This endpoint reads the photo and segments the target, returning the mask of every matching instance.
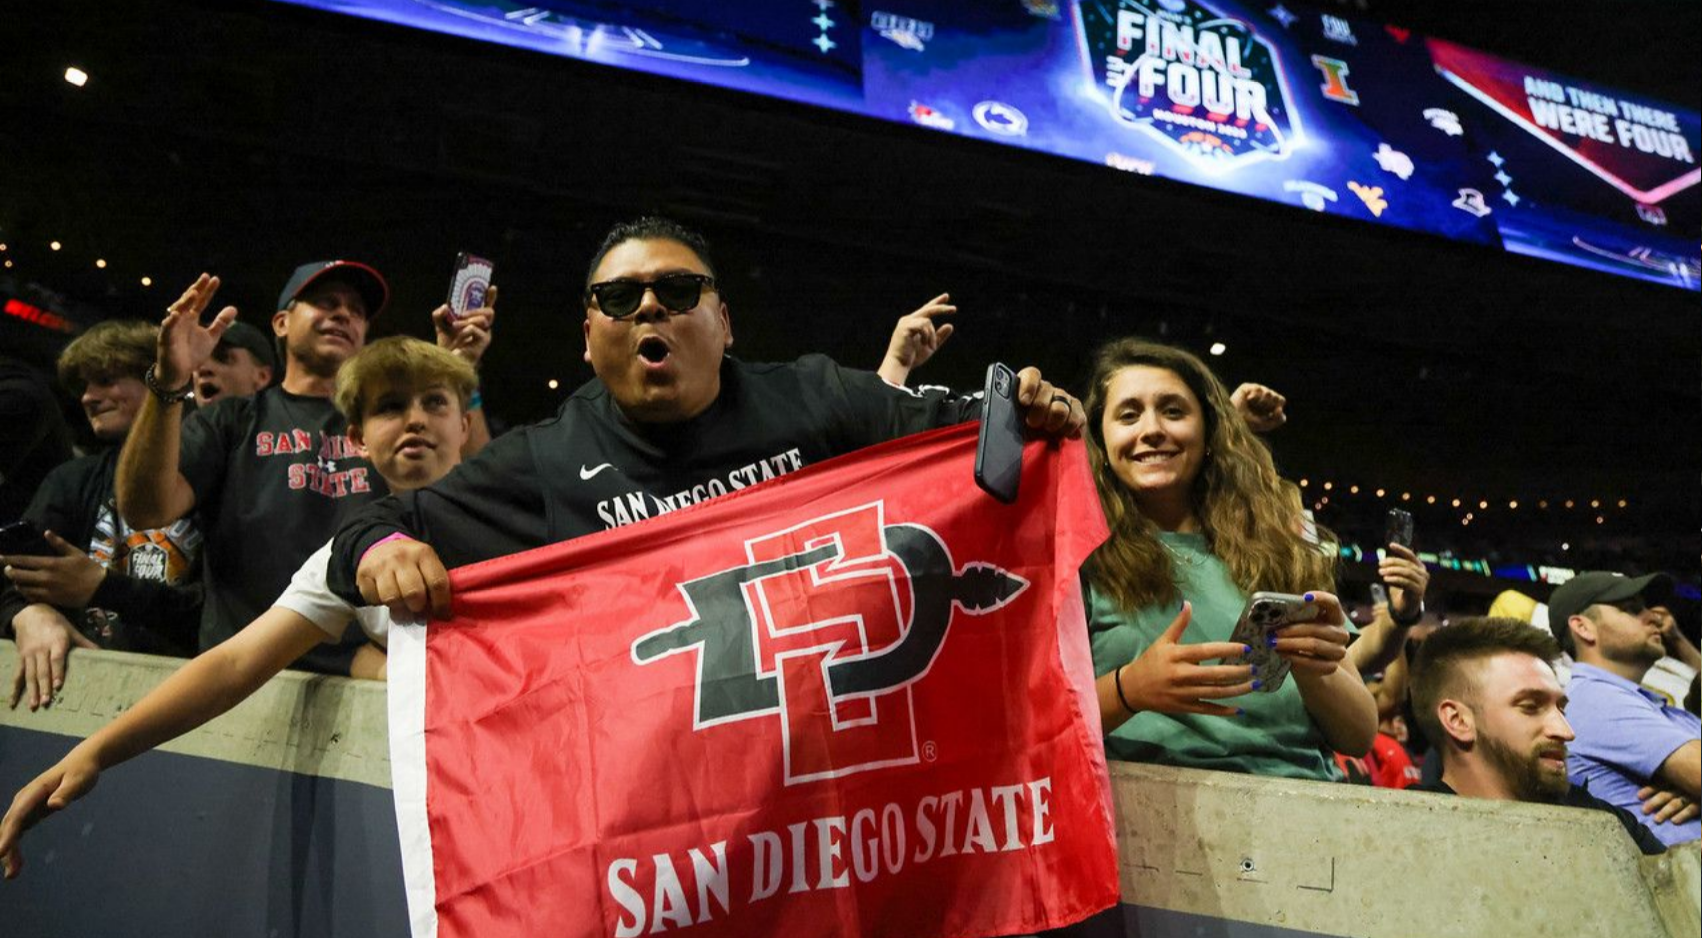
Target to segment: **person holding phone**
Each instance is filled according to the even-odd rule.
[[[75,647],[101,647],[138,652],[187,656],[195,653],[195,627],[201,611],[200,562],[202,535],[195,517],[185,517],[152,528],[129,525],[116,513],[113,482],[119,453],[145,397],[144,374],[153,359],[158,327],[138,320],[111,320],[97,324],[66,346],[57,363],[60,383],[79,397],[99,450],[56,467],[38,488],[14,537],[0,548],[0,634],[15,636],[20,659],[9,688],[9,707],[25,702],[31,711],[49,705],[66,680],[69,651]]]
[[[1087,401],[1088,451],[1112,535],[1084,567],[1092,647],[1107,754],[1112,758],[1320,780],[1340,778],[1332,752],[1363,755],[1377,731],[1376,705],[1346,653],[1352,627],[1333,593],[1333,559],[1302,536],[1266,445],[1256,438],[1225,387],[1199,358],[1178,348],[1123,338],[1101,348],[1095,357]],[[1268,632],[1266,650],[1286,661],[1290,675],[1274,688],[1260,685],[1248,660],[1250,644],[1228,641],[1254,592],[1298,594],[1303,617]]]
[[[23,832],[53,811],[61,810],[93,788],[103,771],[198,727],[240,703],[309,649],[340,639],[354,622],[366,640],[355,660],[354,676],[384,679],[386,655],[376,647],[386,645],[390,620],[384,608],[354,608],[331,595],[324,582],[330,543],[326,543],[295,571],[288,587],[265,612],[231,638],[195,658],[109,724],[76,745],[65,757],[18,791],[0,824],[0,870],[9,880],[23,867],[18,845]],[[467,406],[478,385],[474,370],[463,358],[415,338],[393,337],[375,342],[350,359],[337,375],[334,403],[347,420],[350,436],[364,447],[393,492],[408,491],[435,482],[458,464],[471,421]]]

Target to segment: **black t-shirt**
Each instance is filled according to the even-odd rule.
[[[205,571],[206,599],[199,640],[203,650],[226,639],[271,607],[302,563],[337,531],[345,512],[363,506],[388,492],[385,481],[346,436],[346,422],[327,398],[295,395],[275,385],[253,396],[224,399],[189,416],[183,427],[180,469],[194,491],[207,536]],[[312,669],[347,673],[347,660],[317,649],[301,662]]]
[[[361,604],[353,576],[360,557],[376,541],[399,531],[430,543],[448,569],[636,522],[741,489],[853,450],[919,431],[955,424],[978,414],[977,396],[955,396],[942,388],[919,391],[891,386],[873,373],[844,368],[823,356],[811,355],[790,363],[756,364],[724,359],[720,397],[703,414],[679,424],[638,425],[625,418],[601,381],[593,379],[570,396],[555,418],[507,433],[431,487],[378,501],[360,511],[337,536],[329,573],[330,587],[347,601]]]
[[[1625,809],[1609,804],[1596,798],[1578,786],[1568,786],[1567,793],[1555,803],[1559,806],[1605,811],[1613,815],[1622,825],[1644,855],[1654,855],[1666,852],[1667,846],[1653,835],[1635,816]],[[1433,784],[1409,787],[1408,791],[1426,792],[1453,795],[1458,794],[1446,782],[1438,781]]]
[[[84,609],[60,608],[65,617],[102,648],[190,657],[197,651],[197,628],[202,609],[200,570],[202,536],[194,514],[159,529],[137,530],[126,525],[115,509],[114,482],[118,451],[116,446],[61,465],[47,476],[22,516],[41,531],[51,530],[109,570]],[[10,633],[13,617],[31,603],[8,581],[0,581],[0,632]]]

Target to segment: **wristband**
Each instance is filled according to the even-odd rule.
[[[161,387],[158,382],[156,372],[157,364],[150,364],[144,375],[144,384],[161,402],[167,405],[181,403],[193,396],[193,377],[180,388],[174,391],[168,391]]]
[[[1419,604],[1417,612],[1410,618],[1404,619],[1395,615],[1392,608],[1389,613],[1391,620],[1396,626],[1406,628],[1418,624],[1422,619],[1425,611],[1422,599]]]
[[[1121,672],[1126,665],[1118,668],[1114,673],[1114,684],[1119,702],[1131,717],[1138,711],[1128,703],[1121,684]]]
[[[401,531],[397,531],[375,542],[364,551],[357,563],[357,567],[372,550],[391,542],[401,540],[416,540],[409,535]]]

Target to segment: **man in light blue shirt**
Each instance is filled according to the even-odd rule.
[[[1604,572],[1586,572],[1559,587],[1549,601],[1550,631],[1576,661],[1566,693],[1571,701],[1566,715],[1576,734],[1567,760],[1570,780],[1599,799],[1631,811],[1661,840],[1670,845],[1702,838],[1702,818],[1674,824],[1645,813],[1641,793],[1650,786],[1667,789],[1677,797],[1695,804],[1702,796],[1702,721],[1639,685],[1646,671],[1665,655],[1660,619],[1647,609],[1666,600],[1674,588],[1670,578],[1661,574],[1635,578]]]

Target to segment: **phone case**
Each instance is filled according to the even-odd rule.
[[[1414,529],[1414,519],[1410,513],[1400,508],[1393,508],[1388,511],[1386,538],[1384,543],[1393,543],[1410,549],[1413,543]]]
[[[0,554],[12,556],[53,556],[57,553],[34,526],[26,521],[18,521],[0,528]]]
[[[494,268],[493,263],[484,258],[462,252],[457,257],[447,302],[451,320],[458,320],[469,310],[483,306]]]
[[[1023,441],[1021,423],[1015,404],[1016,375],[1003,364],[996,362],[989,366],[986,374],[974,473],[977,485],[1002,502],[1009,504],[1017,499],[1022,467]]]
[[[1312,619],[1319,613],[1317,606],[1296,595],[1270,592],[1256,592],[1249,600],[1229,640],[1247,645],[1252,649],[1245,661],[1228,663],[1251,663],[1254,668],[1253,677],[1260,681],[1259,693],[1271,693],[1281,688],[1290,670],[1290,663],[1268,645],[1268,635],[1283,626]]]

